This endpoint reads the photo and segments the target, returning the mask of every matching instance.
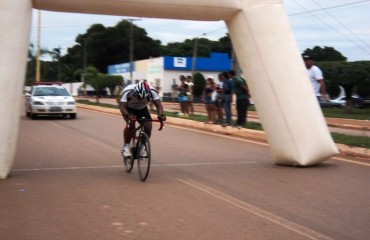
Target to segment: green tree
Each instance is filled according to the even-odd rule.
[[[84,34],[80,34],[75,38],[78,44],[67,50],[67,54],[62,59],[64,64],[66,64],[75,68],[72,72],[78,69],[83,69],[87,65],[94,65],[101,73],[106,73],[108,65],[131,61],[130,60],[130,35],[131,23],[126,20],[121,20],[116,26],[110,27],[105,27],[101,24],[93,24]],[[151,57],[158,57],[162,55],[160,41],[154,40],[148,36],[145,30],[133,24],[133,41],[134,49],[133,56],[135,61],[138,60],[147,59]]]
[[[117,86],[122,86],[124,85],[124,81],[122,76],[107,75],[107,74],[104,76],[105,86],[109,88],[112,97],[114,95],[114,91]]]
[[[27,69],[26,74],[25,81],[25,85],[29,86],[30,85],[34,82],[36,81],[36,66],[37,56],[36,51],[37,51],[33,43],[29,44],[28,53]],[[48,79],[52,79],[54,78],[49,76],[52,75],[52,73],[49,74],[48,71],[50,64],[41,60],[40,61],[40,75],[41,81],[51,81]],[[41,50],[40,48],[40,56],[44,56],[50,52],[46,49],[42,48]]]
[[[334,96],[338,95],[339,91],[339,86],[341,86],[345,89],[346,99],[346,104],[348,108],[352,108],[353,104],[351,99],[352,93],[355,87],[357,87],[360,96],[369,96],[370,94],[369,80],[370,72],[370,61],[352,62],[317,62],[317,66],[318,66],[323,70],[325,81],[326,79],[327,90],[330,95]]]
[[[84,82],[85,86],[86,84],[90,85],[94,88],[96,96],[96,103],[99,103],[99,96],[102,89],[106,87],[104,79],[104,76],[98,72],[98,71],[95,67],[91,66],[90,66],[88,67],[87,67],[85,72],[84,75]],[[83,87],[86,88],[86,86]]]
[[[194,86],[194,90],[193,91],[194,97],[198,97],[198,98],[202,96],[204,88],[206,84],[206,80],[202,73],[196,72],[193,77]]]
[[[60,48],[55,48],[50,52],[51,58],[52,56],[53,61],[57,63],[57,76],[56,80],[58,81],[62,81],[62,71],[61,54],[61,48],[59,47]]]
[[[218,41],[213,41],[206,38],[198,38],[197,51],[197,57],[209,57],[212,52],[224,52],[231,53],[231,43],[230,38],[227,36],[222,38]],[[169,43],[165,46],[162,47],[162,51],[164,55],[175,56],[188,57],[192,57],[194,52],[195,43],[196,39],[187,39],[183,42],[177,42]]]
[[[310,56],[316,61],[345,61],[348,59],[347,58],[343,56],[340,52],[336,50],[332,47],[326,47],[322,48],[318,46],[316,46],[312,49],[309,49],[309,48],[304,51],[303,54],[306,54]]]
[[[232,51],[232,45],[230,37],[228,33],[227,32],[226,36],[223,37],[219,39],[219,44],[220,44],[219,48],[221,48],[216,52],[221,52],[228,53],[230,58],[231,57],[232,57],[231,55]]]

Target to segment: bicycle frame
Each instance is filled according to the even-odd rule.
[[[142,136],[142,133],[145,132],[144,126],[142,123],[151,121],[152,122],[159,122],[160,124],[160,126],[158,130],[160,131],[163,129],[164,125],[163,121],[158,119],[146,119],[142,118],[144,119],[131,119],[127,122],[127,126],[126,126],[128,129],[132,121],[133,123],[139,122],[139,126],[135,127],[130,141],[131,145],[131,151],[133,155],[134,159],[137,159],[137,155],[138,143]]]

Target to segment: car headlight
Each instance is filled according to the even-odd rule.
[[[75,105],[76,104],[75,101],[69,101],[68,100],[67,105]]]
[[[44,102],[38,101],[34,101],[33,104],[36,105],[44,105]]]

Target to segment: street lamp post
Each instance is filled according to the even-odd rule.
[[[198,50],[198,43],[199,39],[197,36],[194,40],[193,56],[192,63],[192,76],[194,77],[195,72],[196,68],[196,62]],[[207,34],[205,33],[201,34],[204,36]]]
[[[196,65],[197,54],[198,48],[198,38],[195,38],[194,41],[193,57],[192,64],[192,76],[194,77]]]
[[[36,59],[36,82],[39,82],[40,80],[40,50],[41,26],[41,12],[42,11],[38,10],[38,20],[37,37],[37,42]]]

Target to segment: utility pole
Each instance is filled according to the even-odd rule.
[[[42,11],[38,10],[38,20],[37,37],[37,42],[36,59],[36,82],[39,82],[40,80],[40,48],[41,26],[40,28],[41,22],[41,12]]]
[[[193,54],[192,63],[192,76],[194,77],[195,72],[196,68],[196,62],[198,50],[198,43],[199,39],[197,36],[194,40]],[[203,36],[207,34],[205,33],[201,34],[203,35]]]
[[[192,62],[192,77],[194,78],[195,71],[196,65],[197,54],[198,48],[198,38],[195,38],[194,41],[193,57]]]
[[[127,19],[130,23],[130,47],[129,51],[130,65],[130,77],[131,83],[134,83],[133,76],[133,70],[134,52],[134,45],[133,28],[133,21],[139,21],[142,19],[137,19],[129,18],[131,19]]]

